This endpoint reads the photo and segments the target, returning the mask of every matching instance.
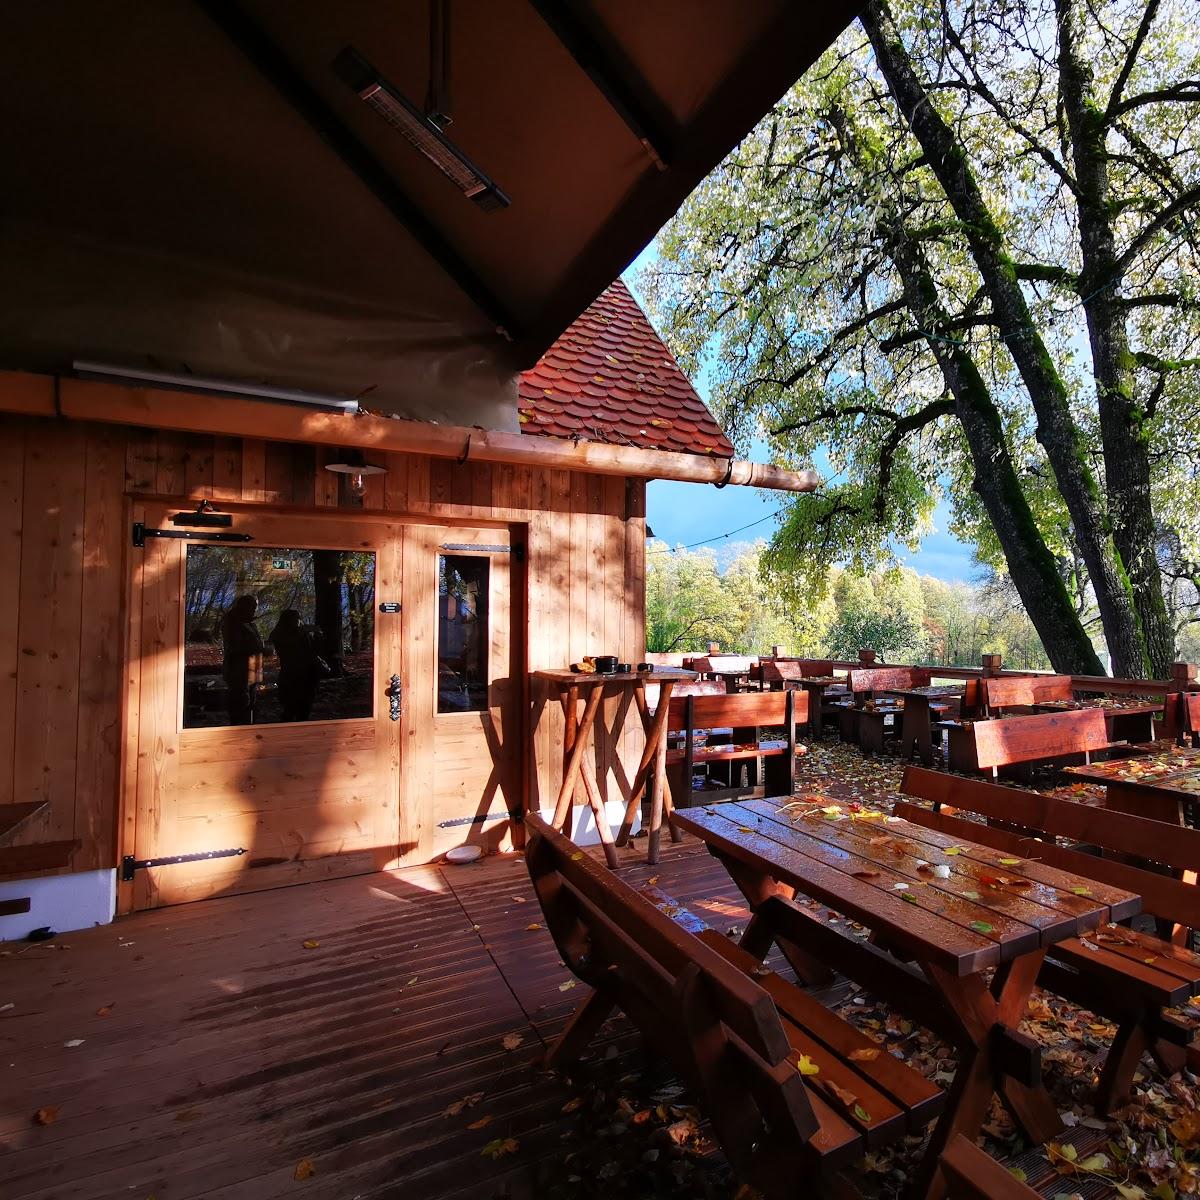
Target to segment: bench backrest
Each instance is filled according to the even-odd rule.
[[[978,767],[985,768],[1031,762],[1099,751],[1110,745],[1103,712],[1099,708],[978,721],[971,727],[974,734]]]
[[[726,655],[697,657],[692,661],[692,669],[701,673],[726,674],[747,674],[753,664],[753,660],[746,656]]]
[[[671,697],[667,727],[672,733],[688,729],[688,716],[690,708],[692,729],[725,728],[747,728],[761,726],[786,726],[789,703],[793,705],[793,722],[799,724],[808,721],[808,695],[803,692],[745,692],[747,693],[676,696]]]
[[[764,989],[691,933],[686,932],[639,893],[532,812],[525,816],[527,865],[549,929],[565,964],[583,981],[612,999],[701,1093],[702,1105],[735,1167],[772,1148],[803,1145],[819,1125],[800,1076],[789,1059],[790,1043],[774,1003]]]
[[[1072,700],[1074,696],[1072,678],[1067,675],[1039,676],[1019,676],[986,677],[982,680],[983,700],[988,711],[994,712],[1013,707],[1026,707],[1041,703]]]
[[[902,792],[933,803],[933,811],[901,801],[894,809],[897,816],[1027,858],[1036,858],[1049,864],[1140,894],[1148,912],[1196,927],[1200,919],[1200,887],[1124,862],[1064,848],[1009,829],[980,824],[939,811],[944,806],[1045,835],[1123,853],[1173,869],[1200,870],[1200,831],[1077,803],[1013,787],[911,766],[904,769]]]
[[[876,693],[886,689],[924,687],[931,686],[931,673],[929,669],[917,667],[891,667],[850,670],[849,674],[850,688],[853,693]]]
[[[764,682],[773,682],[797,680],[804,676],[804,671],[798,662],[791,660],[774,660],[761,663],[759,668],[758,675]]]
[[[690,695],[724,695],[728,693],[723,681],[698,679],[683,681],[674,685],[672,692],[672,698],[682,697]]]

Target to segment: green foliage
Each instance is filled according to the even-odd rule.
[[[984,652],[1002,652],[1016,667],[1046,668],[1049,664],[1031,623],[1002,581],[981,587],[940,581],[903,567],[867,573],[829,566],[816,578],[811,570],[800,579],[775,573],[762,543],[744,549],[722,574],[712,551],[669,550],[665,543],[653,541],[647,552],[647,647],[654,653],[704,652],[710,642],[718,642],[723,652],[758,655],[779,644],[792,654],[854,659],[859,649],[874,649],[883,661],[977,666]]]
[[[935,503],[949,499],[953,533],[978,545],[982,562],[1003,574],[1006,560],[975,489],[976,473],[957,419],[944,405],[950,384],[937,350],[950,344],[965,349],[984,380],[1037,528],[1088,622],[1096,611],[1062,498],[1037,437],[1035,414],[986,296],[965,232],[882,80],[860,27],[854,25],[696,191],[657,240],[658,256],[641,280],[659,324],[687,370],[706,373],[719,417],[743,450],[760,435],[783,465],[807,465],[826,455],[829,476],[818,494],[795,497],[764,561],[785,595],[826,595],[835,562],[863,573],[883,571],[926,530]],[[1136,364],[1137,432],[1151,447],[1153,498],[1177,625],[1200,611],[1200,456],[1195,435],[1200,413],[1200,114],[1200,42],[1194,37],[1194,6],[1183,0],[1111,0],[1086,12],[1084,51],[1101,101],[1123,85],[1105,135],[1113,206],[1109,218],[1119,253],[1132,246],[1120,285]],[[1061,105],[1055,0],[1000,6],[909,0],[894,7],[897,30],[926,83],[929,101],[953,129],[959,154],[982,188],[1005,274],[1019,278],[1051,367],[1068,389],[1072,416],[1089,445],[1100,445],[1096,388],[1081,304],[1112,281],[1080,279],[1079,205]],[[948,323],[935,329],[921,318],[896,266],[893,242],[899,226],[929,264]],[[1088,466],[1101,475],[1104,463],[1097,451]]]

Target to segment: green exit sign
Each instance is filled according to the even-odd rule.
[[[294,565],[293,560],[276,556],[272,561],[272,567],[276,570],[292,570]]]

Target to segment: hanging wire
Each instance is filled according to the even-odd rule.
[[[664,547],[671,553],[688,550],[727,538],[780,516],[785,512],[785,508],[780,508],[759,519],[729,531],[695,542],[679,546],[670,546],[664,543]]]

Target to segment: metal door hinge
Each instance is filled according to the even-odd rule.
[[[132,882],[136,871],[142,869],[240,856],[246,853],[245,848],[235,848],[139,860],[132,855],[125,855],[121,861],[121,882]]]

